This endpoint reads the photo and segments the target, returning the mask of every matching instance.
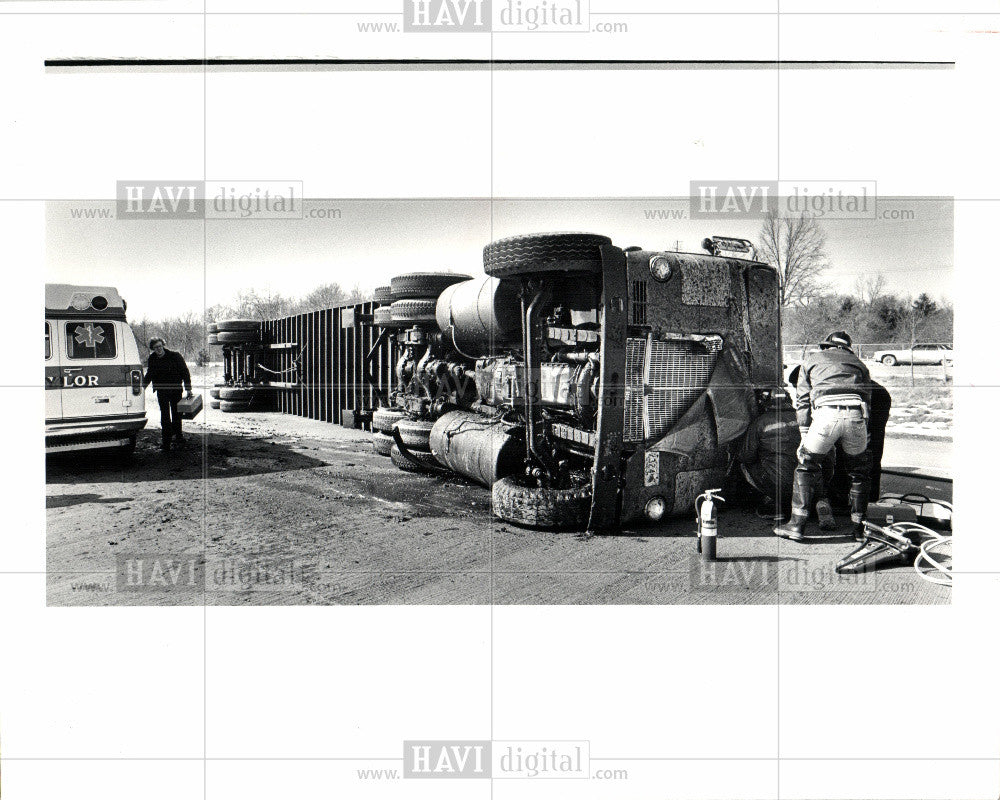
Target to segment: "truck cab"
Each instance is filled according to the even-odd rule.
[[[693,512],[696,499],[710,488],[723,485],[735,455],[762,406],[782,385],[777,270],[756,260],[751,243],[729,237],[712,237],[703,241],[704,254],[616,247],[608,237],[589,233],[554,233],[508,237],[487,244],[483,257],[484,279],[452,274],[410,273],[394,277],[388,289],[389,315],[373,313],[372,321],[397,340],[395,395],[379,415],[383,440],[372,440],[404,471],[439,465],[492,488],[494,513],[504,520],[529,527],[604,530]]]
[[[44,333],[46,452],[117,448],[128,454],[134,449],[138,433],[146,424],[142,366],[134,334],[126,318],[126,303],[113,287],[46,284]]]

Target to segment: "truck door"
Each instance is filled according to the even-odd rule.
[[[86,319],[78,321],[60,321],[64,346],[60,368],[63,418],[83,420],[126,413],[129,400],[129,370],[125,365],[123,349],[118,325],[113,320]]]
[[[56,325],[46,320],[44,326],[45,400],[45,415],[46,423],[62,419],[60,355],[61,351],[58,340],[58,329]]]

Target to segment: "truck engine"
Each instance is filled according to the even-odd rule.
[[[606,236],[578,232],[509,237],[485,246],[483,279],[449,273],[408,273],[377,290],[373,323],[396,340],[399,352],[390,404],[373,412],[373,447],[404,471],[449,470],[492,488],[495,515],[523,526],[600,530],[692,512],[696,496],[723,481],[748,428],[782,383],[778,287],[775,269],[751,259],[752,247],[742,240],[706,238],[702,254],[615,247]],[[723,255],[729,247],[740,256]]]

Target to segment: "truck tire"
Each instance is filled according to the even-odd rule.
[[[372,441],[373,451],[377,454],[383,456],[389,456],[393,445],[393,438],[390,436],[377,431],[372,433]]]
[[[207,333],[217,333],[219,329],[217,323],[212,322],[207,325]]]
[[[255,332],[243,331],[220,331],[216,336],[218,344],[252,344],[259,343],[260,339],[259,334]]]
[[[216,345],[220,344],[219,338],[217,333],[212,333],[207,336],[207,345]]]
[[[232,319],[216,322],[216,332],[255,332],[259,330],[261,324],[259,321],[244,319]]]
[[[223,387],[217,386],[209,390],[210,397],[213,399],[220,399],[220,392]]]
[[[405,412],[396,409],[384,408],[378,408],[373,412],[372,423],[373,428],[382,433],[387,435],[391,434],[393,426],[398,422],[406,417]]]
[[[392,311],[391,306],[381,306],[375,308],[373,314],[373,325],[380,327],[397,328],[401,326],[393,320]]]
[[[429,299],[417,299],[394,301],[391,307],[393,323],[409,325],[420,323],[430,323],[437,327],[436,318],[436,301]]]
[[[391,286],[380,286],[375,289],[373,293],[373,302],[379,305],[386,305],[391,304],[392,300]]]
[[[414,472],[420,472],[433,471],[440,468],[440,464],[430,452],[415,450],[410,451],[414,457],[419,462],[419,466],[403,455],[395,444],[393,444],[390,453],[390,457],[393,464],[399,469],[403,471]]]
[[[415,448],[430,451],[430,434],[433,427],[433,422],[422,420],[412,420],[403,418],[399,420],[395,425],[405,446],[410,449]]]
[[[219,392],[219,399],[226,401],[241,401],[250,402],[254,397],[256,393],[255,389],[251,387],[220,387]]]
[[[245,412],[250,410],[251,405],[250,401],[234,401],[220,400],[220,410],[225,413]]]
[[[897,364],[897,360],[895,356],[891,355],[885,355],[881,360],[882,364],[889,367],[895,366]]]
[[[555,529],[560,528],[583,530],[588,523],[591,503],[591,487],[588,485],[572,489],[554,489],[523,486],[516,476],[508,476],[497,481],[492,488],[493,513],[502,520],[527,527]]]
[[[450,285],[472,279],[472,276],[448,273],[410,273],[391,278],[391,293],[392,301],[419,299],[435,299]]]
[[[612,242],[607,236],[585,233],[554,233],[510,237],[492,242],[484,248],[483,255],[484,270],[488,276],[499,278],[545,272],[561,271],[598,273],[602,266],[600,248]]]
[[[215,409],[220,409],[221,401],[219,400],[210,400],[210,408]]]

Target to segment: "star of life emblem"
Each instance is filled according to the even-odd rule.
[[[99,326],[94,326],[91,322],[84,325],[78,325],[75,330],[75,342],[88,348],[94,348],[105,341],[103,333],[103,328]]]

